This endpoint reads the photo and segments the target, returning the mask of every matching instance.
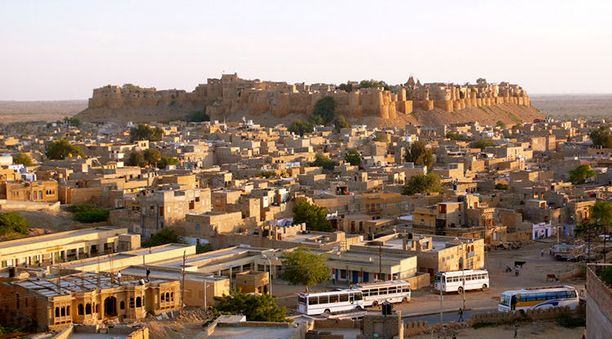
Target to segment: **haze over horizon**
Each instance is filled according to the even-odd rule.
[[[0,3],[0,75],[0,100],[59,100],[88,98],[93,88],[111,84],[131,83],[146,87],[192,89],[208,77],[217,78],[223,73],[238,73],[240,77],[277,81],[317,83],[322,82],[340,83],[348,80],[379,79],[393,84],[405,82],[411,74],[423,82],[473,82],[481,76],[492,82],[508,81],[522,85],[530,94],[612,94],[612,23],[612,1],[588,1],[584,3],[552,1],[470,2],[439,1],[435,3],[387,1],[380,3],[353,1],[290,3],[279,1],[248,1],[217,2],[175,1],[172,5],[159,1],[58,1],[50,2],[20,1]]]

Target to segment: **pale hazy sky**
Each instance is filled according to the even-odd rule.
[[[405,82],[411,74],[426,82],[474,82],[479,76],[494,82],[505,80],[523,85],[529,93],[612,93],[612,1],[455,1],[229,1],[46,1],[0,0],[0,100],[84,99],[90,96],[93,88],[109,84],[133,83],[138,85],[191,90],[208,77],[219,77],[222,72],[237,72],[241,77],[293,82],[338,82],[375,78],[391,83]]]

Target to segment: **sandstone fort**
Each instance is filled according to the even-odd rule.
[[[110,85],[95,89],[89,101],[88,109],[81,113],[82,118],[93,121],[104,121],[110,118],[120,118],[133,113],[141,116],[129,116],[134,120],[142,120],[138,117],[154,120],[178,119],[191,112],[204,110],[212,119],[221,119],[232,116],[266,117],[282,118],[292,114],[306,115],[311,113],[316,102],[326,96],[332,97],[336,103],[337,111],[352,118],[373,117],[393,120],[417,112],[454,112],[472,108],[482,108],[503,105],[531,108],[531,101],[525,90],[519,85],[502,82],[498,84],[487,83],[484,79],[479,79],[476,84],[430,83],[422,84],[411,76],[405,84],[388,87],[378,87],[360,88],[358,82],[349,82],[343,87],[331,84],[314,84],[278,82],[242,79],[236,74],[223,74],[220,79],[208,78],[206,84],[199,84],[191,93],[184,90],[158,90],[154,88],[144,88],[129,84],[118,86]]]

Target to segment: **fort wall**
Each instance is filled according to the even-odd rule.
[[[129,84],[118,86],[110,85],[95,89],[89,101],[88,110],[109,109],[107,110],[172,111],[187,114],[205,109],[208,115],[217,119],[233,114],[255,115],[270,114],[275,117],[281,118],[290,114],[310,114],[318,100],[326,96],[331,96],[336,102],[337,112],[355,117],[371,116],[386,119],[394,119],[403,114],[411,114],[414,110],[429,111],[436,109],[446,112],[452,112],[472,107],[482,107],[505,104],[531,106],[531,102],[527,94],[520,86],[507,83],[491,84],[480,82],[474,85],[462,85],[442,83],[421,84],[410,78],[406,84],[395,86],[388,90],[381,88],[366,88],[356,89],[349,92],[342,90],[331,84],[312,84],[276,82],[240,79],[236,74],[223,74],[220,79],[209,78],[205,84],[200,84],[191,92],[176,89],[168,90],[158,90],[154,88],[144,88]]]

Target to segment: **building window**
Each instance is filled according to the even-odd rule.
[[[125,309],[125,303],[126,302],[122,301],[120,303],[120,309],[123,310]]]
[[[92,312],[92,308],[90,303],[87,303],[85,307],[85,314],[91,314]]]
[[[140,308],[141,306],[142,308],[142,301],[141,297],[136,297],[136,307]]]
[[[170,301],[170,294],[167,292],[165,293],[166,301]]]
[[[131,296],[129,304],[130,308],[134,308],[134,298],[132,297]]]
[[[62,317],[66,316],[66,311],[65,307],[61,307],[61,308],[60,312]]]
[[[59,307],[56,307],[55,310],[55,317],[59,317],[60,315],[60,311]]]
[[[84,313],[84,309],[83,304],[79,304],[78,307],[78,315],[83,315]]]
[[[173,301],[174,301],[174,294],[172,291],[170,294],[170,300]]]
[[[164,302],[165,301],[165,297],[164,293],[161,293],[161,301]]]

